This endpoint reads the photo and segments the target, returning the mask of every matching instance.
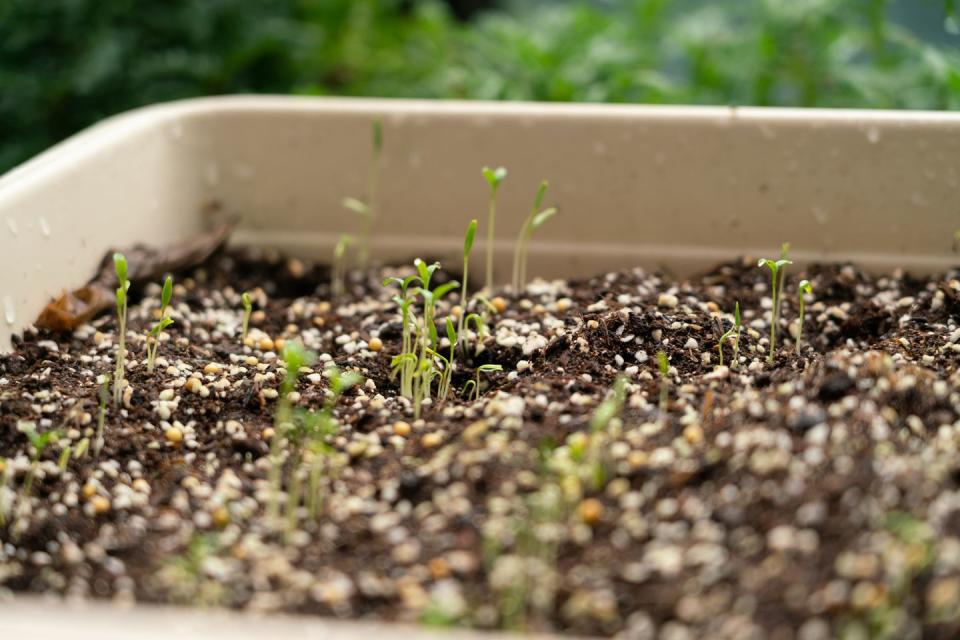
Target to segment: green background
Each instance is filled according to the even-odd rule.
[[[955,0],[608,0],[604,2],[512,2],[459,23],[442,2],[425,0],[0,0],[0,172],[103,117],[148,103],[202,95],[247,92],[487,99],[939,109],[960,108],[960,37],[948,11]]]

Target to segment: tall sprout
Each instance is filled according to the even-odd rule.
[[[128,266],[125,256],[117,251],[113,256],[118,285],[115,295],[118,320],[118,346],[113,388],[115,405],[120,403],[123,388],[125,380],[125,365],[126,349],[125,340],[127,317],[127,304],[130,285],[128,278]]]
[[[467,313],[467,302],[469,258],[474,242],[475,235],[477,227],[477,219],[472,219],[469,224],[465,235],[463,251],[463,279],[460,297],[460,312],[456,332],[461,348],[466,356],[466,345],[464,335],[464,324]]]
[[[798,330],[796,344],[796,353],[799,357],[801,353],[801,347],[805,315],[805,296],[812,293],[812,285],[809,280],[804,279],[800,282],[798,287],[799,307]]]
[[[780,299],[779,289],[781,283],[778,277],[783,267],[792,263],[791,261],[783,259],[778,260],[760,259],[758,262],[758,267],[765,267],[769,269],[771,273],[771,285],[772,305],[771,314],[770,347],[767,362],[772,363],[774,359],[776,340],[777,325],[779,321],[779,315],[778,310]]]
[[[507,176],[507,171],[503,166],[493,169],[483,166],[482,173],[490,188],[490,194],[488,210],[488,220],[486,258],[486,275],[485,286],[487,290],[492,292],[494,288],[494,273],[493,269],[494,255],[495,229],[496,200],[500,185]]]
[[[167,276],[164,283],[161,294],[161,298],[160,317],[158,321],[149,331],[147,337],[147,354],[148,358],[147,369],[149,373],[153,373],[159,342],[160,334],[169,326],[173,324],[173,320],[167,316],[167,309],[172,297],[172,276]]]
[[[334,248],[333,258],[333,262],[331,270],[331,289],[332,297],[336,299],[342,297],[345,291],[345,282],[347,269],[346,264],[346,253],[352,241],[352,237],[346,234],[342,234]]]
[[[520,292],[522,287],[525,287],[527,280],[527,266],[529,242],[534,232],[539,228],[557,212],[556,208],[540,209],[544,197],[548,187],[548,182],[544,180],[539,186],[533,206],[525,221],[517,238],[514,255],[512,287],[514,292]]]
[[[372,128],[372,156],[368,171],[366,201],[351,197],[344,198],[343,203],[344,207],[360,216],[362,221],[362,232],[358,254],[358,264],[361,269],[366,269],[369,263],[370,245],[377,214],[377,204],[383,141],[382,119],[378,118],[373,121]]]

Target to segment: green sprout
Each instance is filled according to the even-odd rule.
[[[36,424],[33,422],[20,421],[17,426],[18,430],[26,436],[30,445],[31,449],[30,457],[31,461],[31,466],[25,479],[23,487],[23,495],[28,495],[31,491],[37,468],[45,450],[52,444],[59,440],[61,436],[59,431],[52,430],[41,433],[36,430]]]
[[[280,508],[280,495],[282,487],[282,478],[283,458],[281,452],[281,443],[287,433],[293,431],[293,404],[289,396],[296,387],[301,368],[311,366],[317,357],[313,353],[305,350],[297,342],[286,343],[282,354],[285,372],[279,388],[279,400],[274,417],[274,434],[271,440],[269,482],[272,491],[267,510],[269,521],[273,522],[278,519]]]
[[[401,316],[401,330],[402,338],[401,353],[393,359],[394,374],[399,373],[401,381],[401,396],[412,399],[413,395],[412,386],[413,371],[416,365],[416,357],[413,353],[413,341],[411,329],[413,322],[411,308],[414,301],[414,295],[409,287],[418,280],[418,276],[409,276],[405,278],[393,277],[388,278],[384,281],[383,286],[394,284],[400,287],[401,294],[393,298],[400,308]],[[411,368],[409,355],[414,361]]]
[[[775,351],[777,325],[779,321],[779,314],[778,310],[780,301],[779,288],[782,284],[778,277],[783,267],[793,263],[785,258],[775,261],[768,259],[760,259],[758,262],[758,267],[765,267],[769,269],[771,273],[771,283],[772,305],[771,314],[770,347],[767,359],[769,363],[773,362]]]
[[[99,391],[99,407],[96,434],[94,444],[94,455],[98,457],[104,444],[104,429],[107,403],[109,395],[110,375],[105,373]]]
[[[786,264],[793,264],[788,260],[791,247],[789,242],[781,244],[780,260],[787,261],[785,265],[780,269],[779,280],[777,286],[777,300],[778,304],[776,310],[778,322],[780,317],[782,317],[783,293],[787,269],[786,268]]]
[[[667,414],[669,395],[669,370],[670,368],[668,356],[665,352],[660,351],[656,354],[660,378],[660,384],[659,407],[661,415],[665,418]]]
[[[361,217],[362,221],[362,232],[358,260],[360,268],[364,270],[368,266],[372,233],[374,228],[377,212],[377,201],[383,143],[382,119],[376,118],[372,125],[372,156],[368,172],[366,201],[350,197],[343,199],[343,206]]]
[[[497,193],[502,182],[507,176],[507,170],[503,167],[492,169],[488,167],[483,167],[482,174],[491,188],[488,211],[488,222],[486,256],[486,277],[485,286],[488,291],[493,291],[494,285],[493,257],[494,253],[496,203]]]
[[[401,381],[401,395],[413,401],[415,418],[419,418],[423,402],[431,396],[432,382],[435,377],[440,377],[439,399],[444,399],[447,394],[454,364],[454,352],[458,339],[452,320],[447,319],[446,333],[451,347],[449,358],[439,354],[439,336],[436,325],[436,303],[446,294],[460,286],[459,282],[451,281],[430,289],[433,274],[440,268],[439,263],[427,264],[418,258],[414,262],[418,274],[401,279],[396,277],[388,278],[384,281],[384,286],[395,284],[401,288],[401,295],[394,297],[394,301],[400,306],[403,342],[401,352],[393,357],[391,366],[394,377],[399,374]],[[418,296],[422,299],[422,315],[418,318],[412,307]],[[418,282],[417,288],[411,286]]]
[[[611,391],[605,399],[596,409],[591,419],[590,427],[590,431],[594,433],[605,430],[612,421],[620,416],[625,402],[626,392],[626,378],[621,375],[616,378]]]
[[[114,379],[114,401],[115,405],[120,403],[122,391],[124,385],[126,348],[125,341],[127,314],[127,297],[130,286],[128,278],[128,266],[125,256],[117,251],[113,256],[118,283],[116,291],[116,305],[118,320],[118,346]]]
[[[796,352],[799,357],[801,351],[802,335],[804,326],[805,308],[805,296],[813,292],[812,285],[809,280],[804,279],[800,281],[798,288],[799,306],[798,330],[796,346]]]
[[[466,348],[463,328],[466,320],[467,312],[467,300],[468,278],[469,256],[471,252],[477,228],[477,219],[472,219],[469,224],[465,235],[463,253],[463,279],[460,297],[460,311],[456,333],[458,339],[465,356]]]
[[[345,290],[346,264],[346,253],[352,241],[352,236],[345,234],[340,236],[334,249],[331,276],[331,287],[332,297],[337,298],[341,298]]]
[[[295,407],[290,395],[296,388],[301,371],[315,362],[316,356],[295,342],[288,342],[282,353],[285,372],[279,388],[279,401],[274,420],[275,432],[271,442],[269,482],[272,491],[267,513],[272,522],[277,522],[280,510],[280,495],[284,484],[283,471],[285,462],[289,463],[289,472],[287,476],[286,519],[288,533],[294,529],[298,510],[303,501],[303,484],[302,463],[309,456],[310,469],[308,473],[309,491],[305,501],[312,517],[316,515],[319,503],[319,488],[320,474],[333,452],[326,440],[337,432],[338,425],[334,415],[335,406],[346,391],[363,381],[363,377],[355,372],[342,372],[335,366],[326,369],[324,374],[329,382],[326,399],[320,412]],[[286,444],[287,456],[285,461],[281,447]]]
[[[735,302],[734,319],[734,325],[721,336],[718,343],[719,365],[723,367],[724,361],[724,348],[725,342],[729,339],[734,340],[734,356],[732,366],[736,366],[739,361],[739,345],[741,329],[741,318],[739,302]]]
[[[539,228],[557,212],[556,208],[540,209],[544,197],[548,187],[548,183],[545,179],[539,186],[533,206],[521,229],[516,242],[513,267],[513,290],[516,294],[521,291],[521,287],[525,287],[527,280],[528,247],[533,234]]]
[[[160,319],[153,326],[148,333],[147,338],[147,354],[148,358],[147,369],[149,373],[153,372],[161,332],[168,327],[173,324],[173,320],[167,316],[167,309],[172,297],[172,278],[167,276],[163,285],[161,295]]]
[[[242,322],[241,341],[245,343],[248,332],[250,320],[253,309],[253,304],[251,296],[248,292],[243,292],[241,295],[241,300],[244,311]]]
[[[422,285],[417,291],[423,300],[423,306],[422,323],[419,329],[420,345],[413,385],[414,417],[419,420],[423,400],[431,396],[431,381],[438,374],[433,362],[432,353],[436,353],[439,343],[439,339],[435,321],[435,303],[450,291],[459,287],[459,282],[451,281],[437,287],[432,291],[428,288],[433,271],[439,267],[439,263],[428,266],[421,260],[417,259],[414,263],[417,267]]]
[[[58,460],[58,467],[61,473],[65,471],[69,463],[72,453],[72,447],[69,445],[62,450]]]
[[[504,370],[501,364],[484,364],[477,367],[475,374],[475,380],[469,380],[464,386],[462,393],[466,395],[469,388],[470,392],[467,399],[474,401],[479,399],[481,380],[480,373],[490,373]]]

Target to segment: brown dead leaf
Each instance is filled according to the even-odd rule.
[[[170,273],[202,263],[225,243],[236,224],[236,218],[231,218],[219,224],[212,230],[171,246],[162,248],[156,248],[139,245],[124,251],[129,267],[129,279],[135,284],[158,280]],[[39,328],[57,332],[73,331],[82,324],[114,306],[114,291],[117,283],[111,249],[103,258],[96,277],[87,285],[72,292],[67,292],[49,303],[41,312],[35,324]]]

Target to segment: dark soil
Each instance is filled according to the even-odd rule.
[[[129,389],[119,407],[107,402],[104,449],[58,463],[64,450],[95,440],[100,375],[113,373],[117,342],[115,317],[103,317],[65,337],[29,331],[0,365],[0,587],[20,591],[483,627],[499,627],[650,638],[959,637],[960,633],[960,284],[955,273],[927,279],[899,273],[877,278],[846,265],[788,272],[776,357],[767,363],[770,308],[769,273],[749,261],[724,265],[698,279],[675,282],[636,269],[573,282],[534,282],[522,297],[502,293],[479,354],[475,335],[454,374],[452,397],[426,405],[419,421],[391,375],[391,358],[400,350],[401,318],[382,277],[411,269],[383,270],[351,283],[346,298],[331,305],[327,269],[269,255],[227,252],[176,278],[172,316],[154,373],[146,372],[143,336],[157,315],[159,286],[134,293],[127,336]],[[365,376],[336,405],[337,430],[302,446],[276,435],[283,344],[297,341],[320,356],[286,399],[299,408],[319,410],[328,394],[330,366]],[[626,377],[624,409],[592,430],[590,421],[620,375]],[[735,300],[744,311],[738,363],[728,341],[720,368],[716,341],[731,324]],[[796,353],[797,281],[810,279],[800,355]],[[256,307],[246,345],[240,340],[241,291],[253,291]],[[503,372],[481,372],[481,397],[472,403],[460,391],[481,364],[502,364]],[[23,430],[60,432],[38,455]],[[457,301],[453,293],[438,305],[439,327]],[[657,352],[669,356],[669,375],[660,379]],[[281,469],[282,493],[271,485],[271,469]],[[289,498],[297,484],[304,502]]]

